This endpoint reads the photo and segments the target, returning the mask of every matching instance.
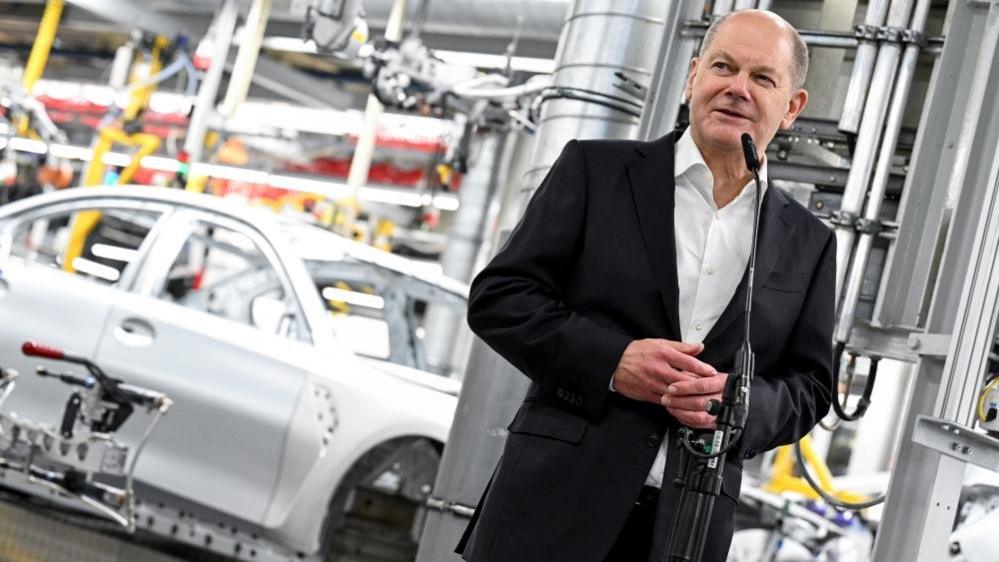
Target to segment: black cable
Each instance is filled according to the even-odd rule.
[[[855,503],[845,502],[834,497],[826,492],[813,478],[809,472],[805,461],[800,442],[796,442],[794,448],[797,462],[802,476],[823,500],[834,507],[845,510],[854,511],[864,509],[878,505],[884,502],[886,498],[885,494],[880,495],[871,500],[864,502]]]
[[[845,343],[839,342],[836,346],[833,372],[832,391],[832,405],[838,417],[845,421],[855,421],[864,416],[871,403],[871,397],[877,374],[878,364],[880,358],[872,357],[868,377],[862,394],[855,410],[849,414],[845,412],[845,402],[850,393],[849,385],[845,390],[843,402],[840,401],[839,385],[840,377],[841,358],[845,348]]]
[[[569,99],[591,103],[612,109],[637,118],[641,116],[640,112],[608,102],[602,100],[590,98],[580,95],[564,92],[557,93],[543,94],[537,103],[538,108],[545,102],[552,99]]]
[[[582,88],[563,86],[554,86],[549,90],[560,91],[575,92],[602,97],[618,102],[628,104],[640,109],[644,106],[644,103],[630,99],[594,90]]]
[[[710,459],[719,457],[735,449],[737,445],[739,437],[741,436],[741,431],[737,429],[734,430],[728,444],[717,451],[709,453],[705,453],[701,451],[697,451],[690,443],[689,437],[692,432],[691,428],[683,427],[680,430],[682,436],[681,443],[687,452],[696,457],[703,459]]]

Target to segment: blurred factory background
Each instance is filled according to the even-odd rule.
[[[218,560],[457,561],[451,552],[487,481],[528,380],[472,336],[464,320],[469,281],[501,244],[566,142],[574,138],[654,139],[688,122],[681,92],[691,58],[712,18],[740,8],[772,9],[798,28],[810,49],[809,105],[791,130],[781,131],[767,150],[770,179],[836,230],[838,242],[837,409],[796,448],[787,446],[747,464],[730,561],[989,561],[999,520],[999,358],[995,326],[999,308],[999,98],[990,91],[999,70],[999,3],[973,0],[146,0],[0,1],[0,537],[2,560]]]

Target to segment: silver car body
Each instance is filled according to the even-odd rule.
[[[361,358],[336,336],[337,324],[324,305],[304,259],[347,260],[410,278],[456,299],[467,297],[465,285],[421,269],[412,262],[305,225],[296,225],[272,213],[205,195],[148,187],[100,187],[73,189],[32,198],[0,208],[0,364],[23,373],[6,409],[27,417],[56,423],[68,392],[30,375],[39,360],[29,360],[19,353],[21,343],[30,338],[90,358],[110,374],[131,384],[165,392],[175,403],[152,437],[136,469],[136,480],[224,519],[245,523],[245,528],[293,551],[312,555],[319,549],[324,521],[332,498],[348,469],[377,445],[403,438],[423,438],[443,445],[456,407],[457,383],[416,369]],[[156,295],[195,223],[216,225],[252,241],[273,266],[281,286],[282,333],[274,333],[162,299]],[[152,212],[150,230],[112,286],[12,255],[15,233],[29,221],[75,209],[102,209],[105,213],[144,211]],[[140,441],[140,428],[124,427],[120,436],[128,444]]]

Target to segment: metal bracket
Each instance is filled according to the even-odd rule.
[[[859,218],[856,220],[855,227],[856,231],[863,234],[870,234],[875,235],[883,230],[883,226],[881,222],[877,220],[872,220],[864,218]]]
[[[834,225],[854,229],[860,216],[856,213],[841,210],[837,210],[831,214],[830,222]]]
[[[876,39],[880,42],[901,43],[903,35],[906,30],[902,28],[887,26],[877,28]]]
[[[647,86],[640,83],[623,72],[618,71],[613,74],[619,81],[614,83],[613,86],[644,102],[647,92]]]
[[[912,438],[914,442],[956,459],[973,464],[994,471],[999,471],[999,439],[979,433],[967,427],[942,419],[921,415],[917,419]]]
[[[881,28],[878,26],[863,25],[863,24],[854,27],[855,34],[858,40],[863,41],[875,42],[879,40],[878,34]]]
[[[926,49],[928,45],[928,39],[926,35],[920,32],[910,29],[905,29],[902,33],[901,41],[906,44],[913,44],[917,46],[922,50]]]
[[[450,513],[467,518],[471,518],[475,512],[475,508],[464,504],[449,501],[441,498],[433,497],[428,497],[425,503],[426,507],[439,511]]]
[[[942,357],[946,357],[949,352],[951,338],[951,334],[911,333],[907,341],[907,346],[921,356]]]

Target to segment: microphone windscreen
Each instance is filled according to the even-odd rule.
[[[753,172],[758,172],[760,165],[756,148],[752,138],[749,134],[744,132],[741,136],[741,141],[746,165],[749,170]]]

